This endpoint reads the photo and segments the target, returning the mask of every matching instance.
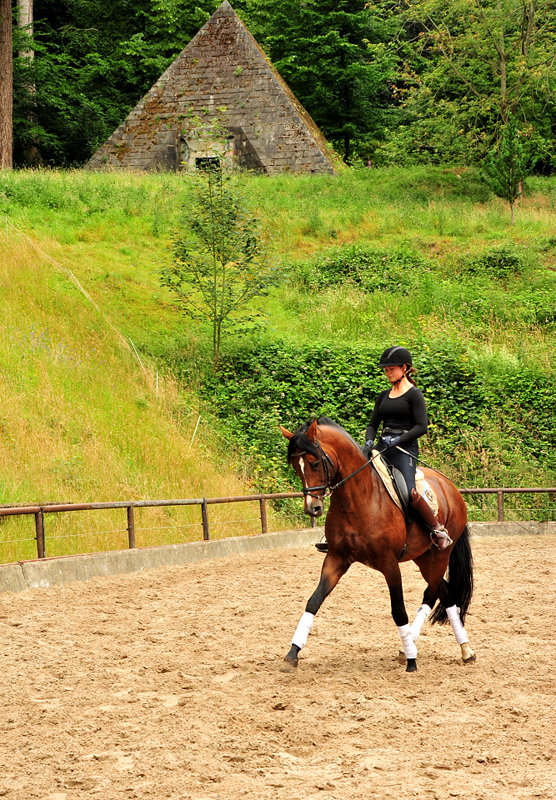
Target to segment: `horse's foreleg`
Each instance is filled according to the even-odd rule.
[[[403,589],[401,573],[397,561],[387,564],[387,567],[381,569],[386,579],[390,595],[392,616],[398,630],[402,644],[404,655],[407,662],[406,672],[413,672],[417,670],[416,660],[417,654],[417,649],[411,631],[403,596]]]
[[[317,612],[326,598],[332,591],[348,568],[338,556],[328,553],[324,561],[318,586],[310,598],[292,639],[291,647],[283,662],[281,670],[290,673],[298,664],[298,655],[301,649],[305,646]]]

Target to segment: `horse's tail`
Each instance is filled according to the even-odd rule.
[[[470,543],[470,532],[467,524],[456,542],[450,555],[449,565],[448,586],[451,601],[460,609],[460,616],[463,625],[473,594],[473,561]],[[431,624],[437,623],[444,624],[448,621],[445,605],[440,601],[430,618]]]

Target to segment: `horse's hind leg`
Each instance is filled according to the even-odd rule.
[[[417,641],[424,623],[427,619],[435,605],[439,595],[441,585],[443,582],[443,577],[447,568],[449,559],[449,555],[442,555],[436,551],[429,550],[415,560],[425,581],[428,583],[424,593],[422,604],[417,611],[414,619],[410,627],[413,640]]]
[[[292,639],[291,647],[282,664],[281,671],[290,673],[298,664],[298,655],[301,649],[305,646],[317,612],[326,598],[331,592],[348,569],[349,565],[344,563],[337,555],[329,552],[324,560],[319,583],[315,591],[310,598]]]
[[[462,658],[465,664],[476,661],[476,656],[474,651],[469,644],[469,638],[461,618],[459,609],[449,590],[449,583],[443,580],[440,589],[440,598],[445,607],[445,611],[457,642],[460,646]]]

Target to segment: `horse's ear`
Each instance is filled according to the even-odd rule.
[[[286,439],[290,440],[293,438],[294,434],[282,426],[280,424],[280,429],[282,434]]]
[[[315,441],[317,436],[317,420],[315,419],[311,424],[308,429],[307,432],[307,436],[311,441]]]

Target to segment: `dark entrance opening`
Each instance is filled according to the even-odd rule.
[[[221,160],[217,157],[197,157],[195,160],[196,168],[200,170],[211,171],[215,172],[220,170],[221,164]]]

